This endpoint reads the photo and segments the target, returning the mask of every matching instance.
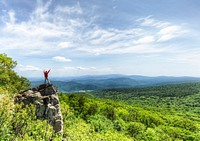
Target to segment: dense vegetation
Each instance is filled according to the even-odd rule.
[[[30,86],[30,82],[24,77],[17,75],[18,74],[14,71],[12,70],[16,67],[17,63],[18,62],[11,60],[13,59],[9,57],[5,54],[0,54],[0,86],[1,90],[2,88],[10,91],[11,92],[15,93],[26,89]]]
[[[166,85],[150,87],[140,88],[129,88],[108,89],[97,91],[94,92],[95,96],[105,98],[110,98],[115,100],[119,99],[120,100],[127,100],[131,99],[135,97],[146,97],[157,96],[161,98],[166,97],[184,97],[190,95],[196,94],[199,92],[200,88],[200,83],[184,83],[180,84]]]
[[[61,110],[63,115],[64,125],[63,135],[56,135],[50,125],[45,121],[37,120],[35,114],[35,107],[32,105],[24,107],[13,102],[13,96],[20,90],[28,88],[28,80],[19,76],[12,70],[16,66],[16,62],[2,53],[0,60],[0,71],[4,74],[1,74],[0,79],[0,141],[49,141],[47,140],[59,141],[63,140],[76,141],[82,140],[89,141],[168,141],[199,141],[200,137],[200,106],[199,102],[200,98],[200,83],[190,83],[143,88],[112,89],[102,90],[92,92],[68,94],[60,92],[59,97],[61,104]]]
[[[138,100],[136,105],[134,104],[134,100],[128,104],[124,102],[102,99],[97,99],[91,98],[88,93],[85,97],[82,92],[77,95],[71,95],[61,94],[60,97],[62,104],[62,109],[64,116],[65,129],[64,134],[64,138],[72,140],[81,140],[81,138],[85,138],[87,140],[117,140],[122,141],[130,140],[163,141],[183,140],[186,141],[188,140],[193,141],[198,141],[200,137],[200,116],[192,111],[192,107],[190,107],[191,111],[187,109],[185,113],[179,111],[179,114],[176,112],[182,105],[168,105],[168,110],[163,107],[157,108],[157,103],[155,106],[149,97],[149,106],[147,105],[143,106],[143,103]],[[193,94],[197,96],[191,97],[191,99],[195,100],[195,97],[200,95]],[[200,110],[199,106],[197,109]],[[167,86],[168,88],[171,86]],[[167,97],[163,97],[164,99]],[[181,98],[179,102],[181,102]]]
[[[191,113],[198,114],[200,113],[200,102],[199,104],[200,96],[200,83],[185,83],[181,84],[167,85],[151,87],[143,88],[121,89],[110,89],[92,92],[97,97],[115,100],[116,101],[123,101],[126,103],[142,107],[146,109],[153,109],[164,113],[168,111],[174,112],[174,114],[179,114],[183,113],[184,114],[187,112]],[[193,118],[193,116],[190,117]]]
[[[50,139],[59,140],[60,140],[59,136],[57,137],[54,133],[53,128],[45,121],[37,120],[35,114],[35,106],[31,105],[24,107],[23,105],[15,104],[14,101],[14,97],[17,92],[22,91],[29,88],[30,84],[30,82],[25,78],[17,75],[17,73],[13,70],[14,68],[17,64],[17,62],[12,60],[13,59],[9,57],[5,54],[0,54],[0,141],[46,141]]]

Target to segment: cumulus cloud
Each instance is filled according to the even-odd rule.
[[[53,60],[57,61],[58,62],[71,62],[73,60],[69,59],[66,58],[61,56],[56,56],[52,58],[54,59]]]

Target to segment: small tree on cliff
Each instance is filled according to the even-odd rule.
[[[13,59],[9,57],[5,54],[0,54],[0,87],[1,87],[8,90],[12,92],[18,92],[27,89],[29,86],[30,88],[30,83],[28,79],[25,78],[18,75],[17,74],[13,69],[16,67],[17,63],[18,62],[11,60]]]

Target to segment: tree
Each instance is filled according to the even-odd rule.
[[[143,134],[145,130],[146,126],[145,128],[145,125],[139,122],[130,122],[129,126],[127,130],[129,135],[133,137],[135,137],[140,134]]]
[[[16,67],[17,63],[18,62],[11,60],[13,59],[9,57],[5,54],[0,54],[0,87],[4,87],[3,88],[15,93],[21,91],[22,91],[30,87],[30,82],[24,77],[19,76],[13,69]]]

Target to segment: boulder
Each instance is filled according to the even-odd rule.
[[[62,133],[63,131],[63,120],[61,112],[59,99],[57,94],[57,90],[56,87],[50,84],[43,84],[38,87],[27,90],[17,95],[15,99],[15,102],[20,103],[22,102],[26,105],[34,104],[36,107],[36,117],[39,119],[43,120],[47,120],[50,125],[52,125],[55,132],[56,133]]]

